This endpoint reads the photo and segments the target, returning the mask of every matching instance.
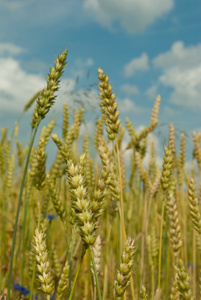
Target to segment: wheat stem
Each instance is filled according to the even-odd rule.
[[[107,223],[109,228],[108,229],[106,243],[106,247],[105,264],[104,276],[103,289],[103,300],[105,300],[107,290],[108,280],[108,266],[107,262],[109,250],[109,245],[108,245],[110,240],[111,232],[112,225],[111,222],[108,222],[108,217],[107,219]]]
[[[74,280],[71,290],[71,292],[68,300],[72,300],[72,299],[74,292],[77,279],[80,271],[83,259],[83,257],[82,255],[77,269],[77,270]]]
[[[25,182],[25,180],[28,168],[29,160],[31,153],[32,148],[35,138],[37,130],[37,127],[34,131],[33,136],[30,143],[29,150],[27,157],[26,163],[23,175],[20,191],[18,202],[17,211],[15,221],[15,223],[13,235],[13,239],[12,246],[10,263],[8,279],[8,287],[7,300],[10,300],[11,280],[12,278],[13,262],[14,258],[14,254],[16,238],[17,229],[19,216],[22,199],[22,195]]]
[[[161,219],[160,234],[159,249],[159,257],[158,272],[158,288],[160,294],[161,278],[161,262],[162,246],[162,241],[163,225],[163,219],[164,217],[165,203],[163,199],[162,208]]]
[[[120,188],[120,205],[121,215],[120,213],[121,221],[120,219],[121,223],[121,231],[122,243],[120,243],[124,245],[126,240],[125,224],[124,219],[124,208],[123,197],[122,182],[121,169],[120,162],[120,158],[118,146],[118,142],[117,138],[115,138],[116,142],[117,157],[118,163],[119,182]]]

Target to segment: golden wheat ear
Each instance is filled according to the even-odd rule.
[[[114,283],[114,295],[115,299],[121,299],[121,298],[124,294],[126,289],[130,283],[130,278],[132,274],[132,270],[134,263],[134,256],[136,249],[135,245],[134,244],[134,240],[129,237],[126,242],[125,248],[122,255],[121,259],[120,268],[117,272],[116,279]]]
[[[33,245],[35,256],[36,263],[38,274],[38,280],[40,284],[40,287],[44,294],[50,297],[54,290],[54,284],[53,277],[51,273],[51,266],[50,262],[48,258],[48,255],[45,238],[46,240],[45,232],[43,231],[39,231],[39,229],[37,228],[34,235],[33,240]]]

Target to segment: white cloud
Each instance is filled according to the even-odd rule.
[[[154,99],[158,94],[157,89],[158,89],[157,85],[152,85],[151,87],[146,90],[146,95],[150,96],[149,97],[149,98]]]
[[[120,87],[122,91],[129,95],[134,95],[139,93],[140,92],[138,88],[136,87],[138,86],[127,84],[125,84]]]
[[[92,121],[86,121],[84,120],[81,124],[80,128],[80,132],[79,136],[82,137],[84,137],[88,132],[89,138],[93,138],[94,132],[94,122]]]
[[[173,104],[185,106],[193,110],[197,109],[201,109],[201,103],[200,99],[201,91],[201,86],[200,82],[201,74],[201,61],[200,57],[201,49],[201,44],[193,46],[184,46],[183,42],[178,41],[173,44],[170,50],[157,56],[153,61],[154,66],[161,69],[162,73],[159,79],[159,83],[165,86],[170,87],[173,91],[170,96],[170,100]]]
[[[142,53],[142,54],[139,58],[135,58],[130,61],[129,63],[124,66],[124,73],[126,77],[129,77],[133,75],[139,71],[145,71],[149,70],[149,68],[148,61],[149,61],[148,57],[146,53]]]
[[[83,5],[86,12],[97,22],[104,27],[114,30],[114,22],[117,21],[119,22],[123,29],[130,33],[134,33],[142,31],[156,20],[162,17],[172,9],[174,5],[174,0],[159,1],[161,0],[123,0],[85,0]]]
[[[94,63],[93,59],[91,58],[83,59],[79,58],[75,60],[75,63],[77,67],[82,68],[89,67],[93,65]]]
[[[22,48],[18,46],[11,43],[0,43],[0,55],[2,56],[6,54],[13,55],[19,54],[24,52],[25,50]]]
[[[37,60],[30,60],[24,63],[25,69],[30,72],[45,73],[46,73],[49,68],[49,63],[45,63],[44,61],[39,60],[35,59]]]
[[[118,109],[119,109],[121,113],[130,112],[140,113],[145,110],[144,109],[138,106],[133,102],[135,101],[131,101],[129,98],[126,98],[122,100],[118,100]]]
[[[182,113],[181,110],[169,107],[170,106],[165,106],[164,109],[164,113],[170,118],[177,117]]]
[[[15,112],[15,111],[19,112],[22,111],[24,106],[35,93],[39,90],[45,86],[45,80],[41,76],[37,75],[29,74],[22,69],[18,61],[12,58],[0,58],[0,112],[6,111]]]
[[[187,46],[185,47],[184,43],[182,41],[178,41],[174,43],[173,44],[170,50],[164,53],[158,55],[153,61],[154,66],[158,68],[168,68],[168,69],[176,66],[180,68],[181,69],[191,68],[191,67],[201,63],[200,55],[201,51],[201,44],[200,44],[193,46]]]
[[[181,70],[181,69],[177,67],[166,70],[164,74],[160,77],[160,81],[163,85],[168,86],[174,89],[175,90],[171,93],[171,97],[170,99],[172,103],[179,105],[183,105],[188,107],[194,110],[195,109],[201,109],[201,101],[200,97],[201,93],[201,84],[200,80],[201,76],[201,63],[199,66],[186,69],[187,70]]]
[[[77,58],[75,61],[75,67],[71,68],[71,73],[72,77],[78,77],[80,78],[84,76],[85,74],[86,76],[87,71],[90,67],[94,65],[94,62],[92,58],[83,59],[81,58]]]

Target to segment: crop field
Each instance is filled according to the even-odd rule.
[[[60,134],[55,133],[55,119],[51,120],[47,126],[43,126],[43,120],[55,102],[60,100],[55,95],[59,88],[59,83],[66,64],[68,49],[57,56],[46,78],[47,86],[31,99],[24,108],[24,114],[34,106],[30,129],[30,139],[24,147],[18,136],[18,122],[10,135],[7,128],[1,128],[0,145],[0,299],[90,299],[94,300],[117,299],[201,299],[201,150],[200,145],[201,133],[192,132],[193,147],[191,168],[186,169],[186,155],[185,132],[180,133],[180,151],[176,152],[174,124],[170,123],[168,143],[164,147],[163,163],[158,167],[155,148],[154,131],[157,126],[161,98],[157,97],[150,115],[150,124],[138,133],[132,125],[132,120],[126,118],[125,127],[121,124],[117,101],[108,77],[102,69],[98,68],[98,80],[101,116],[94,125],[94,136],[85,135],[84,140],[80,139],[80,127],[85,118],[84,109],[75,108],[72,122],[69,116],[68,98],[63,107],[63,124]],[[47,168],[47,146],[50,140],[54,141],[55,159],[51,166]],[[129,134],[130,140],[124,148],[125,131]],[[148,153],[148,160],[143,160]],[[125,148],[127,154],[125,163]]]

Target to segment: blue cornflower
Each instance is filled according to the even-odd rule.
[[[22,294],[26,296],[29,296],[30,295],[30,291],[24,287],[19,285],[20,284],[14,283],[13,285],[14,289],[18,291]],[[38,296],[37,293],[34,297],[33,295],[32,298],[37,300],[38,298]]]
[[[21,293],[26,296],[29,295],[30,295],[30,291],[28,290],[24,287],[19,285],[20,284],[14,283],[13,285],[14,289],[19,291]]]
[[[49,215],[45,214],[44,213],[44,218],[47,218],[48,220],[52,220],[56,218],[57,216],[57,214],[47,214]]]

